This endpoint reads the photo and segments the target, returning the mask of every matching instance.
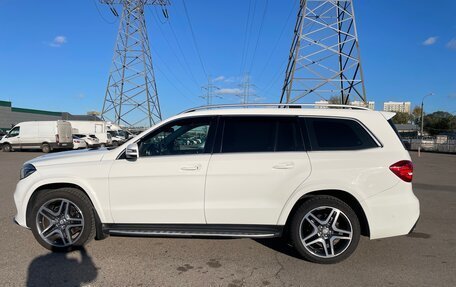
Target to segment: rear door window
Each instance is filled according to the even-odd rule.
[[[221,148],[221,152],[226,153],[249,152],[272,152],[299,151],[305,150],[296,117],[275,117],[253,116],[245,117],[224,117],[224,124]]]
[[[311,148],[316,151],[333,150],[358,150],[378,147],[377,143],[363,126],[355,120],[348,119],[316,118],[302,118],[301,121],[306,123],[310,140]]]

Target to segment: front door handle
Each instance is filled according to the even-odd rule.
[[[280,163],[273,166],[274,169],[290,169],[294,168],[294,163],[292,162],[283,162],[285,163]]]
[[[183,171],[194,171],[199,170],[201,166],[199,165],[190,165],[186,166],[182,166],[180,169]]]

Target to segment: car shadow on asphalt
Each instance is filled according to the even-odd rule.
[[[94,281],[97,277],[98,271],[91,258],[83,247],[82,249],[69,253],[49,253],[34,259],[29,266],[28,271],[27,286],[82,286]]]
[[[289,240],[287,240],[283,238],[271,238],[269,239],[254,239],[256,242],[266,247],[283,254],[302,260],[302,258],[299,254],[293,247],[290,243]]]

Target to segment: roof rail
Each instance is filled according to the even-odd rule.
[[[185,110],[179,114],[183,114],[203,110],[217,109],[224,108],[247,108],[256,107],[285,108],[294,108],[313,107],[336,108],[344,109],[365,110],[370,110],[369,108],[357,106],[348,105],[334,104],[295,104],[273,103],[259,103],[255,104],[229,104],[211,105],[201,106]]]

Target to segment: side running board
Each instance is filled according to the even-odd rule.
[[[220,224],[103,224],[103,233],[115,236],[127,236],[150,237],[212,237],[245,238],[265,238],[280,237],[284,226],[270,225],[242,225]]]

